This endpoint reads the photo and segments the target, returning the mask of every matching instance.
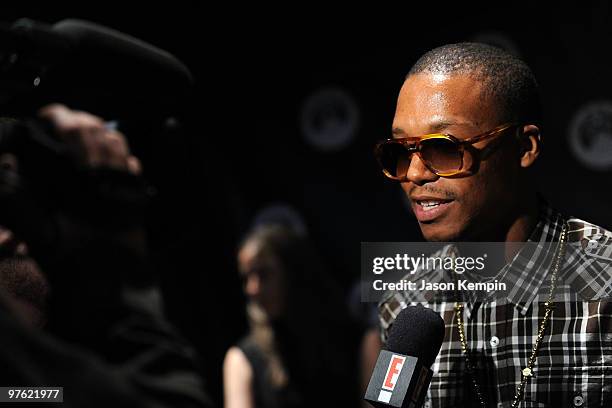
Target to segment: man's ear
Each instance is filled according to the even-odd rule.
[[[539,128],[534,125],[524,125],[520,140],[520,144],[521,148],[520,153],[520,161],[521,167],[526,168],[531,167],[540,154],[542,147],[542,139]]]

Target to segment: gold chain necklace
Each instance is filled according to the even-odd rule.
[[[534,366],[539,348],[551,314],[554,307],[554,294],[558,271],[565,252],[565,248],[567,231],[567,224],[564,222],[560,237],[559,247],[551,276],[551,285],[547,301],[545,303],[545,313],[543,319],[540,324],[536,340],[533,346],[531,355],[528,360],[527,365],[521,372],[521,381],[517,387],[511,407],[516,408],[522,395],[525,385],[530,377],[533,375],[532,371]],[[465,334],[463,320],[462,316],[464,307],[463,303],[455,302],[456,322],[463,355],[466,363],[466,369],[470,375],[477,398],[481,407],[486,408],[486,406],[480,385],[477,380],[474,372],[474,368],[471,362]],[[454,277],[456,282],[456,272]]]

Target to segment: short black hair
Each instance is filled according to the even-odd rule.
[[[542,126],[542,110],[539,86],[532,71],[526,63],[517,57],[502,49],[482,43],[463,42],[459,43],[444,45],[427,52],[414,64],[407,76],[423,73],[440,74],[467,74],[484,83],[484,98],[493,97],[500,105],[501,120],[509,122],[531,123]]]

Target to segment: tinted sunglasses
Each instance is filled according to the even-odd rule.
[[[380,142],[375,147],[375,155],[385,174],[388,178],[398,181],[408,181],[407,175],[413,155],[416,154],[429,170],[439,176],[447,177],[459,174],[463,171],[464,157],[464,152],[475,143],[495,138],[504,134],[511,133],[506,131],[521,126],[516,123],[507,123],[486,132],[467,139],[459,139],[449,134],[435,133],[417,137],[398,138],[390,139]]]

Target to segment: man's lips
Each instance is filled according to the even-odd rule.
[[[454,200],[453,199],[443,198],[432,196],[419,195],[410,197],[413,210],[418,221],[421,222],[429,222],[434,220],[444,214],[452,204]]]

